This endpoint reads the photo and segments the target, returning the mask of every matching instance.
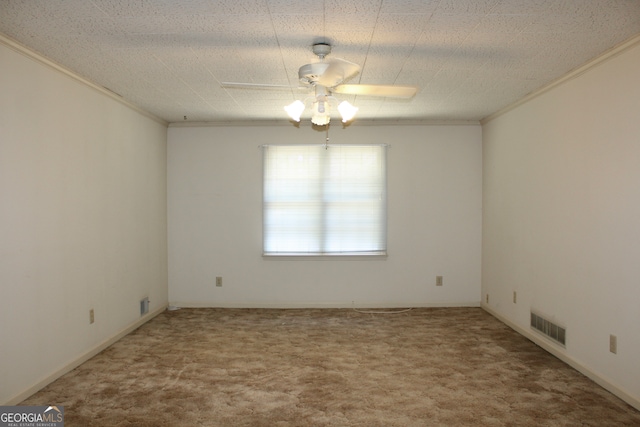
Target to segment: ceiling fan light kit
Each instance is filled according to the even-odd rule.
[[[329,124],[331,117],[331,111],[336,107],[342,118],[342,122],[345,123],[353,119],[359,108],[354,106],[347,101],[340,101],[336,98],[328,94],[327,88],[323,86],[315,86],[316,91],[315,96],[306,98],[304,102],[297,100],[284,108],[290,118],[296,122],[300,122],[302,114],[305,110],[307,105],[311,105],[312,114],[311,121],[314,125],[323,126]]]
[[[315,95],[307,98],[303,101],[297,100],[284,108],[290,118],[299,123],[307,105],[311,106],[312,113],[311,122],[319,126],[324,126],[329,124],[331,117],[331,110],[336,107],[342,118],[342,122],[346,123],[354,118],[359,109],[346,101],[340,101],[332,95],[333,92],[360,96],[371,96],[405,98],[412,98],[417,91],[417,87],[411,86],[353,84],[342,84],[360,72],[360,65],[338,58],[325,61],[325,57],[331,52],[331,45],[324,43],[313,44],[313,53],[319,58],[319,62],[304,65],[298,69],[299,82],[305,87],[315,88]],[[248,84],[227,82],[222,86],[237,88],[275,87],[272,85]]]

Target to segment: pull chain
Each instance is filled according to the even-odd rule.
[[[326,133],[325,146],[325,150],[329,149],[328,148],[329,140],[329,129],[330,125],[328,123],[326,126]]]

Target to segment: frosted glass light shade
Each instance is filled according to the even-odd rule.
[[[291,119],[297,122],[300,122],[300,119],[303,112],[304,112],[305,106],[303,102],[299,100],[296,100],[296,101],[289,105],[284,107],[285,110]]]
[[[327,102],[323,101],[316,101],[313,105],[313,114],[311,119],[312,123],[319,126],[323,126],[328,124],[330,120],[329,110],[329,106]]]
[[[342,101],[338,106],[338,109],[340,113],[342,118],[342,122],[345,123],[352,119],[354,117],[358,110],[359,109],[346,101]]]

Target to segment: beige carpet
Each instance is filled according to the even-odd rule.
[[[449,308],[445,309],[416,309],[399,314],[363,314],[350,310],[183,309],[165,312],[22,403],[27,405],[64,404],[66,426],[402,426],[640,426],[640,413],[478,308]]]

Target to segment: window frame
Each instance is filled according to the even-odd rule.
[[[262,146],[263,150],[262,193],[262,255],[264,259],[303,259],[307,260],[318,259],[324,260],[329,259],[348,259],[352,260],[363,259],[369,260],[376,259],[386,259],[388,248],[388,179],[387,175],[388,165],[388,144],[347,144],[333,145],[325,144],[321,145],[315,144],[271,144]],[[377,189],[380,193],[379,205],[373,216],[379,216],[379,220],[376,224],[377,228],[372,242],[379,247],[366,250],[328,251],[267,251],[267,230],[268,226],[267,219],[268,204],[267,195],[267,150],[273,147],[307,147],[325,150],[353,147],[368,149],[383,149],[376,153],[381,163],[374,179],[379,181]],[[319,168],[323,170],[318,179],[324,183],[327,177],[326,172],[328,161],[326,157]],[[323,196],[318,198],[323,200],[318,203],[327,205],[334,202],[325,200]],[[323,232],[317,236],[322,239],[328,238],[323,227]],[[349,199],[351,203],[357,199]],[[326,213],[323,207],[319,209]],[[324,195],[324,191],[320,192]]]

